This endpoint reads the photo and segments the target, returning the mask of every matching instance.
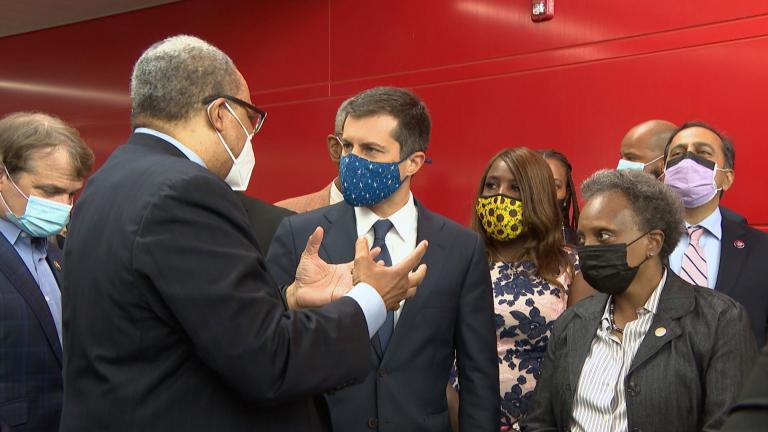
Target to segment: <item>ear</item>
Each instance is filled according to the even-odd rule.
[[[404,161],[403,169],[402,171],[405,176],[412,176],[416,174],[421,168],[426,160],[426,156],[424,152],[415,152]]]
[[[342,151],[342,146],[337,137],[330,133],[327,137],[327,145],[329,154],[331,161],[335,163],[339,163],[340,158]]]
[[[648,239],[647,244],[646,256],[656,256],[660,254],[665,238],[665,234],[660,230],[652,230],[647,236]]]
[[[721,186],[723,191],[727,191],[733,184],[735,180],[735,173],[733,169],[730,169],[726,171],[717,171],[720,175],[721,179]]]
[[[225,122],[225,116],[232,115],[224,112],[228,111],[225,105],[226,101],[223,97],[215,100],[207,106],[207,114],[209,121],[213,128],[214,128],[221,133],[223,131]]]

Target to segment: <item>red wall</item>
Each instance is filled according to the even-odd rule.
[[[708,121],[734,138],[737,154],[735,187],[725,195],[725,204],[748,217],[751,224],[768,225],[768,205],[763,197],[768,187],[761,148],[762,105],[768,94],[768,2],[705,0],[622,2],[611,0],[558,0],[554,21],[531,23],[529,0],[436,0],[373,2],[345,0],[217,1],[188,1],[0,39],[0,113],[33,109],[55,113],[79,128],[102,162],[129,134],[128,84],[132,65],[146,46],[169,35],[188,33],[207,39],[230,54],[250,84],[253,102],[270,112],[264,127],[254,140],[257,164],[249,193],[271,201],[320,189],[334,176],[335,168],[327,159],[324,136],[332,130],[335,110],[341,100],[365,88],[385,84],[411,87],[425,100],[433,115],[433,137],[429,153],[434,161],[415,178],[415,194],[429,207],[464,223],[468,218],[478,178],[487,159],[502,147],[524,145],[534,148],[553,147],[567,154],[574,164],[577,183],[600,167],[615,167],[620,139],[630,126],[653,117],[679,122],[694,119]]]

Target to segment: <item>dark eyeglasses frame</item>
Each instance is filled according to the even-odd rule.
[[[213,95],[207,97],[202,101],[203,105],[208,105],[217,99],[222,98],[232,102],[236,103],[249,110],[255,112],[259,116],[253,132],[254,135],[259,132],[262,126],[267,115],[267,112],[259,108],[254,105],[236,97],[229,95],[223,94],[218,95]]]

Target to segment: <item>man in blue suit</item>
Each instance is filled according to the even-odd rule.
[[[94,156],[75,130],[59,119],[45,114],[20,112],[8,115],[0,120],[0,342],[0,428],[16,432],[27,431],[54,432],[58,430],[62,399],[62,347],[61,294],[59,288],[59,273],[62,267],[60,250],[46,238],[60,233],[67,223],[74,194],[83,186],[84,177],[90,172]]]
[[[400,310],[388,313],[384,324],[371,340],[368,375],[363,383],[327,393],[327,399],[334,432],[381,431],[445,431],[450,429],[446,402],[445,387],[455,356],[461,385],[460,429],[474,431],[499,431],[499,390],[492,288],[484,245],[477,234],[429,210],[416,200],[410,190],[411,179],[425,163],[431,123],[425,104],[416,96],[405,89],[381,87],[362,92],[347,103],[347,115],[339,139],[343,149],[340,161],[340,178],[344,202],[284,219],[274,236],[267,258],[268,268],[277,282],[285,286],[294,281],[305,241],[319,225],[324,228],[325,235],[319,256],[330,263],[343,263],[355,258],[355,240],[365,236],[373,248],[380,248],[379,259],[382,265],[397,265],[422,240],[431,243],[423,261],[430,270],[413,298],[404,302]],[[286,292],[289,302],[292,297],[290,287]]]

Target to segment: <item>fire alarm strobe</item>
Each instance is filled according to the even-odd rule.
[[[531,19],[535,22],[550,20],[554,17],[554,0],[532,0]]]

